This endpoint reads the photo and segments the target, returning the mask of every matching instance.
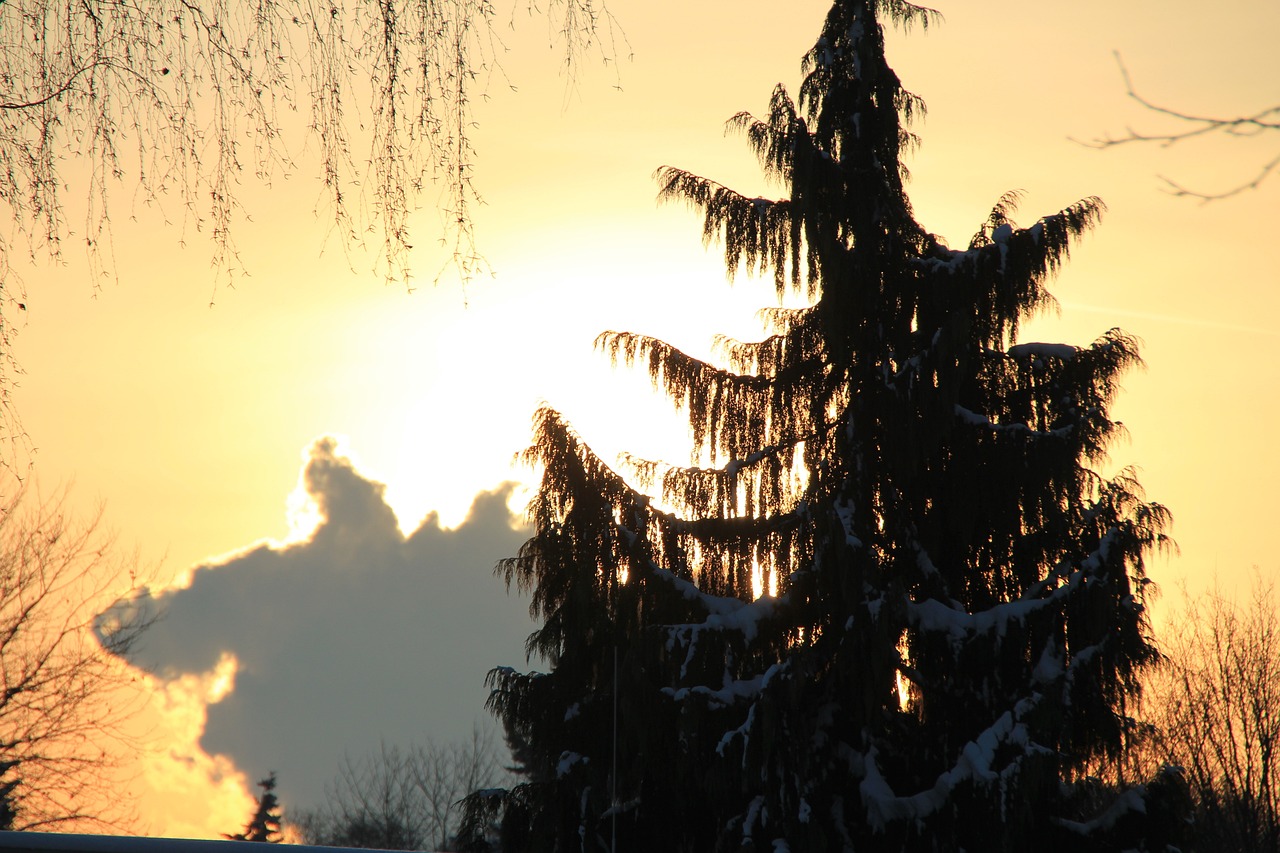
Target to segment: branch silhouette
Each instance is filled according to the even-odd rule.
[[[1130,128],[1121,136],[1104,136],[1081,144],[1101,150],[1134,143],[1144,143],[1167,147],[1215,134],[1244,138],[1280,131],[1280,104],[1269,106],[1249,115],[1227,116],[1195,113],[1156,103],[1138,91],[1118,51],[1115,56],[1128,96],[1149,112],[1170,118],[1180,123],[1180,129],[1164,133],[1143,133]],[[1224,199],[1257,188],[1280,168],[1280,152],[1259,167],[1251,179],[1243,181],[1221,191],[1205,191],[1193,189],[1178,181],[1163,175],[1159,176],[1174,196],[1194,198],[1204,202]]]

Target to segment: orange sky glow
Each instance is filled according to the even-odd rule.
[[[74,483],[71,499],[89,508],[104,502],[107,523],[164,584],[183,581],[197,564],[262,542],[304,538],[314,524],[295,494],[304,453],[318,435],[337,435],[360,472],[387,485],[386,497],[407,534],[432,511],[448,526],[461,523],[476,493],[525,476],[513,463],[540,400],[556,405],[607,458],[624,448],[648,457],[684,458],[682,422],[639,375],[614,370],[591,347],[596,333],[612,327],[656,334],[703,355],[716,332],[758,337],[753,311],[774,302],[772,281],[726,281],[719,248],[704,249],[694,213],[655,205],[654,168],[671,163],[752,193],[771,194],[742,139],[723,137],[723,122],[740,109],[762,112],[775,83],[797,87],[800,57],[816,34],[827,5],[819,0],[707,0],[694,4],[611,0],[632,57],[610,67],[588,58],[577,80],[565,80],[541,20],[525,20],[508,37],[503,69],[518,91],[495,79],[478,112],[479,245],[495,273],[462,285],[441,270],[438,213],[427,206],[415,216],[414,290],[386,283],[372,271],[374,255],[326,241],[327,223],[312,215],[319,183],[304,167],[270,189],[243,187],[251,220],[237,226],[247,277],[214,293],[208,246],[142,212],[120,205],[114,227],[118,280],[94,289],[85,263],[71,249],[64,265],[22,268],[28,309],[14,349],[24,371],[14,395],[42,484]],[[1271,257],[1280,176],[1252,192],[1204,206],[1161,193],[1160,174],[1211,190],[1240,182],[1274,154],[1276,139],[1202,140],[1188,147],[1093,150],[1072,140],[1166,126],[1127,99],[1112,51],[1120,51],[1136,85],[1155,101],[1222,113],[1254,111],[1278,98],[1280,5],[1223,0],[1210,18],[1186,0],[1024,4],[940,3],[941,27],[891,37],[890,64],[929,108],[909,188],[919,221],[953,245],[965,244],[1004,191],[1024,189],[1023,224],[1094,194],[1110,209],[1052,286],[1062,311],[1029,324],[1022,338],[1086,344],[1115,325],[1143,339],[1146,369],[1129,374],[1115,410],[1132,436],[1111,451],[1115,466],[1136,465],[1149,497],[1172,508],[1181,555],[1153,560],[1150,571],[1170,602],[1179,583],[1202,589],[1217,575],[1227,589],[1280,569],[1280,529],[1271,518],[1280,465],[1272,434],[1278,413],[1280,273]],[[206,675],[167,682],[139,674],[138,689],[153,694],[139,726],[148,744],[126,769],[144,833],[209,838],[241,829],[252,808],[252,779],[227,756],[208,755],[199,745],[208,707],[235,689],[237,660],[226,657]]]

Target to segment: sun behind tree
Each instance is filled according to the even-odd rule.
[[[1120,426],[1107,415],[1120,373],[1139,361],[1134,339],[1113,328],[1089,346],[1018,342],[1019,323],[1053,302],[1044,284],[1104,208],[1091,197],[1021,229],[1011,218],[1017,194],[1002,197],[964,251],[951,250],[916,222],[904,186],[903,154],[916,140],[907,127],[924,108],[886,64],[881,20],[928,26],[935,13],[897,0],[837,0],[805,62],[798,103],[776,88],[767,118],[734,117],[769,175],[789,188],[787,200],[753,198],[676,168],[659,169],[662,198],[685,200],[704,213],[704,236],[723,238],[728,268],[773,275],[779,295],[803,293],[810,307],[766,310],[770,335],[760,342],[722,341],[723,366],[696,360],[660,339],[607,331],[597,344],[617,361],[642,366],[690,420],[693,467],[624,459],[628,479],[602,462],[554,410],[540,410],[527,460],[544,470],[530,513],[536,535],[499,570],[532,598],[531,610],[544,621],[528,645],[551,663],[549,673],[493,670],[490,706],[501,718],[528,780],[510,790],[477,792],[469,801],[473,843],[484,846],[482,827],[496,816],[505,850],[989,850],[1162,848],[1170,826],[1160,793],[1174,781],[1104,795],[1075,783],[1089,764],[1124,752],[1134,723],[1126,707],[1155,659],[1145,607],[1145,557],[1166,543],[1167,510],[1146,500],[1130,471],[1106,479],[1097,469]]]

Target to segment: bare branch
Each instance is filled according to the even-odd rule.
[[[1280,154],[1260,167],[1253,179],[1221,192],[1213,193],[1207,193],[1189,189],[1182,185],[1163,175],[1159,176],[1167,185],[1171,193],[1176,196],[1194,198],[1204,202],[1224,199],[1247,191],[1256,189],[1275,172],[1280,168]]]
[[[1127,127],[1124,135],[1114,137],[1109,135],[1081,144],[1100,150],[1135,143],[1153,144],[1162,147],[1169,147],[1214,134],[1240,138],[1253,137],[1280,130],[1280,105],[1274,105],[1260,110],[1250,115],[1227,117],[1189,112],[1156,103],[1139,93],[1118,51],[1115,56],[1125,87],[1127,96],[1152,113],[1172,119],[1180,123],[1182,129],[1161,133],[1143,133]],[[1209,192],[1191,189],[1168,177],[1160,176],[1174,196],[1194,198],[1204,202],[1224,199],[1257,188],[1280,167],[1280,154],[1259,167],[1252,179],[1241,182],[1223,191]]]
[[[1275,586],[1256,574],[1251,597],[1243,605],[1227,598],[1215,588],[1208,596],[1189,597],[1185,609],[1172,621],[1164,639],[1168,661],[1149,686],[1145,702],[1153,728],[1150,748],[1155,761],[1181,767],[1196,808],[1196,834],[1203,850],[1276,849],[1280,842],[1280,652],[1280,631],[1276,621],[1278,602]]]
[[[58,258],[69,229],[63,207],[67,161],[83,157],[91,168],[84,242],[96,275],[111,275],[109,189],[127,178],[136,179],[140,202],[161,208],[177,199],[182,227],[209,233],[219,280],[232,281],[240,272],[233,232],[244,215],[237,185],[246,174],[264,182],[295,167],[286,142],[296,130],[291,114],[300,110],[304,130],[317,140],[326,209],[345,245],[358,244],[365,233],[382,244],[378,264],[387,278],[410,283],[408,218],[434,183],[444,240],[453,246],[454,264],[464,280],[484,269],[471,218],[480,197],[475,182],[474,101],[500,63],[496,4],[490,0],[380,0],[376,3],[341,0],[153,0],[144,4],[111,0],[8,0],[0,3],[0,207],[8,212],[30,256]],[[610,62],[618,42],[612,17],[599,0],[553,0],[541,8],[528,0],[509,0],[513,17],[517,7],[545,16],[573,80],[579,60],[591,50]],[[347,120],[351,106],[365,107],[373,118],[367,130],[368,157],[352,157],[351,146],[365,125]],[[0,236],[0,270],[14,247]],[[136,157],[122,156],[125,144],[136,145]]]
[[[66,516],[63,494],[50,501],[38,501],[18,487],[0,506],[0,777],[5,805],[12,807],[11,829],[47,828],[90,820],[104,826],[123,816],[91,813],[87,794],[107,791],[116,760],[111,753],[133,748],[119,728],[139,702],[118,689],[129,676],[109,651],[134,642],[151,617],[99,620],[98,612],[118,596],[138,587],[135,573],[111,557],[112,544],[98,529],[99,517],[78,524]]]
[[[146,0],[0,0],[0,213],[10,225],[0,231],[0,436],[22,432],[6,396],[18,369],[10,342],[27,299],[15,257],[31,262],[61,261],[68,237],[82,243],[94,287],[116,276],[111,222],[121,204],[112,194],[131,184],[129,208],[149,207],[178,228],[174,241],[184,246],[195,231],[211,245],[212,296],[245,274],[236,238],[251,217],[242,204],[242,179],[265,184],[299,169],[294,156],[313,142],[322,189],[315,213],[330,222],[345,251],[375,246],[374,269],[390,281],[412,284],[410,217],[424,202],[437,208],[441,241],[452,254],[445,267],[465,283],[488,269],[472,222],[475,206],[481,203],[472,138],[477,120],[473,104],[501,65],[495,0]],[[545,16],[572,78],[580,58],[593,51],[609,62],[618,43],[612,18],[599,0],[507,0],[510,7]]]
[[[326,786],[326,801],[318,808],[289,814],[290,822],[306,843],[335,846],[412,850],[416,849],[453,850],[462,816],[461,800],[473,791],[499,784],[504,773],[491,735],[476,729],[469,741],[441,744],[431,741],[405,748],[382,744],[377,752],[356,760],[345,756],[333,781]]]

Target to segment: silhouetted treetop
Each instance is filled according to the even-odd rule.
[[[228,840],[254,842],[279,843],[282,839],[281,831],[282,817],[278,796],[274,793],[277,782],[275,773],[271,773],[257,784],[263,790],[258,799],[256,810],[243,832],[226,836]]]
[[[1140,675],[1156,661],[1145,610],[1147,556],[1167,544],[1168,510],[1146,500],[1132,471],[1103,472],[1104,456],[1121,425],[1108,414],[1121,374],[1139,362],[1136,340],[1113,328],[1085,346],[1021,340],[1021,323],[1053,302],[1046,284],[1104,208],[1090,197],[1023,227],[1013,221],[1018,194],[1000,197],[965,249],[952,249],[916,221],[904,187],[911,121],[924,110],[885,62],[882,22],[929,24],[934,13],[903,2],[836,0],[805,63],[798,103],[778,87],[765,119],[735,116],[767,175],[786,185],[783,199],[750,198],[712,180],[667,166],[657,172],[661,198],[685,200],[703,213],[703,240],[724,240],[727,268],[772,276],[780,294],[806,295],[808,306],[768,309],[761,342],[718,339],[722,359],[710,363],[644,333],[606,331],[596,345],[615,361],[640,367],[687,417],[692,441],[689,465],[625,456],[612,467],[550,406],[539,409],[525,460],[541,469],[541,486],[529,509],[535,535],[498,572],[531,596],[531,612],[543,623],[528,641],[549,672],[492,671],[490,705],[520,749],[526,780],[508,791],[476,793],[468,803],[473,828],[498,817],[507,849],[864,850],[1105,850],[1145,845],[1147,789],[1135,788],[1100,804],[1077,784],[1092,762],[1127,750]]]

